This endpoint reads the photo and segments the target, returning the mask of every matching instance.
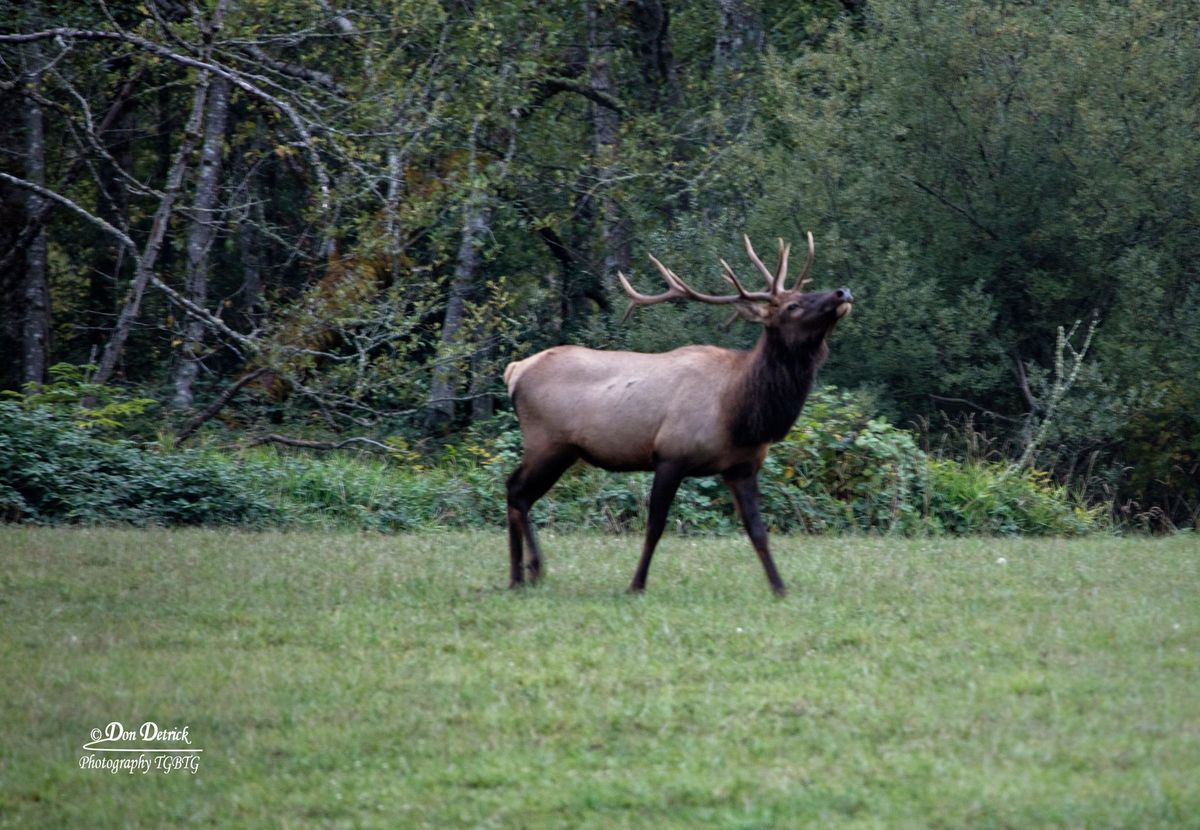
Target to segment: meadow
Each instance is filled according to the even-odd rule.
[[[0,826],[469,827],[1195,827],[1200,824],[1200,539],[1190,533],[1162,539],[1094,534],[1076,539],[777,535],[772,542],[791,595],[775,601],[745,539],[665,536],[643,597],[625,594],[640,544],[634,535],[543,535],[549,575],[537,588],[508,592],[503,532],[463,531],[407,535],[0,527]],[[196,772],[113,773],[79,767],[91,731],[112,722],[187,727],[192,746],[203,749]]]

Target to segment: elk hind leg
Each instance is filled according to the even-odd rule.
[[[568,451],[541,453],[527,453],[520,466],[509,478],[507,484],[507,519],[510,554],[510,587],[518,587],[524,583],[523,542],[527,541],[529,548],[528,575],[535,583],[542,575],[542,555],[529,513],[533,504],[542,497],[576,460],[575,454]]]

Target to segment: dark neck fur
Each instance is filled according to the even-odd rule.
[[[736,394],[730,426],[734,443],[741,446],[751,446],[780,440],[788,433],[798,416],[813,385],[818,370],[825,360],[828,350],[823,338],[813,343],[787,344],[777,330],[768,328],[750,353],[745,377]]]

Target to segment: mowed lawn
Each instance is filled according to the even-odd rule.
[[[0,528],[0,824],[19,827],[208,826],[431,827],[1156,827],[1200,826],[1200,538],[1044,540],[775,537],[778,562],[792,593],[776,601],[746,540],[665,537],[643,597],[623,593],[639,553],[636,537],[543,535],[549,570],[544,585],[517,593],[505,590],[507,555],[502,532],[402,536]],[[79,768],[90,731],[111,722],[187,727],[193,747],[204,748],[197,773],[116,774]]]

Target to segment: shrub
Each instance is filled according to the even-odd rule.
[[[862,531],[913,533],[1078,534],[1098,526],[1101,509],[1087,510],[1043,472],[1012,470],[1004,464],[932,460],[919,448],[911,434],[870,415],[870,400],[862,395],[825,388],[814,392],[790,434],[772,448],[760,478],[763,514],[776,530],[817,532]],[[641,526],[650,485],[649,474],[616,475],[580,468],[572,471],[536,506],[541,524],[626,530]],[[740,526],[729,494],[717,479],[688,479],[679,490],[669,518],[679,531],[728,532]],[[519,460],[519,431],[509,415],[503,428],[491,438],[469,441],[457,450],[456,458],[478,458],[492,473],[485,486],[491,488],[483,503],[500,504],[503,479]]]
[[[962,463],[930,460],[930,479],[928,488],[929,516],[935,530],[959,534],[969,533],[1051,535],[1077,535],[1098,527],[1101,521],[1102,508],[1089,508],[1077,503],[1064,487],[1054,482],[1047,473],[1036,470],[1015,470],[1007,465],[985,462]]]
[[[927,459],[910,434],[882,420],[870,418],[862,397],[834,390],[816,391],[789,435],[773,448],[764,471],[764,495],[781,504],[772,504],[774,516],[787,515],[789,526],[815,531],[846,529],[915,532],[925,525],[922,496],[927,480]]]
[[[503,524],[505,479],[519,461],[521,440],[515,417],[508,412],[445,449],[434,464],[422,464],[414,453],[402,448],[388,457],[314,456],[262,447],[238,455],[196,451],[163,454],[122,440],[102,440],[76,427],[66,414],[8,403],[0,405],[0,500],[6,519],[42,522],[127,522],[137,524],[234,524],[397,531],[443,527],[498,527]],[[911,434],[870,415],[869,401],[860,395],[824,389],[815,393],[793,431],[772,449],[761,477],[763,514],[780,531],[1031,534],[1078,534],[1098,526],[1100,510],[1087,510],[1045,474],[994,463],[934,460],[918,447]],[[541,525],[567,530],[641,531],[651,479],[650,474],[612,474],[580,465],[570,471],[537,505],[536,516]],[[688,533],[727,533],[740,528],[730,495],[718,479],[688,479],[680,489],[669,517],[676,531]]]
[[[230,524],[259,526],[270,522],[275,511],[270,504],[243,485],[234,466],[217,456],[194,451],[165,454],[147,450],[125,440],[102,440],[80,427],[69,416],[44,406],[28,407],[12,402],[0,402],[0,501],[0,512],[6,520],[42,523],[128,523],[138,525]]]
[[[27,409],[44,409],[69,419],[78,428],[108,434],[130,429],[130,422],[139,420],[157,402],[150,398],[129,396],[121,388],[92,382],[87,377],[97,368],[90,364],[80,365],[58,363],[48,367],[49,383],[26,382],[20,392],[4,390],[0,394]]]

